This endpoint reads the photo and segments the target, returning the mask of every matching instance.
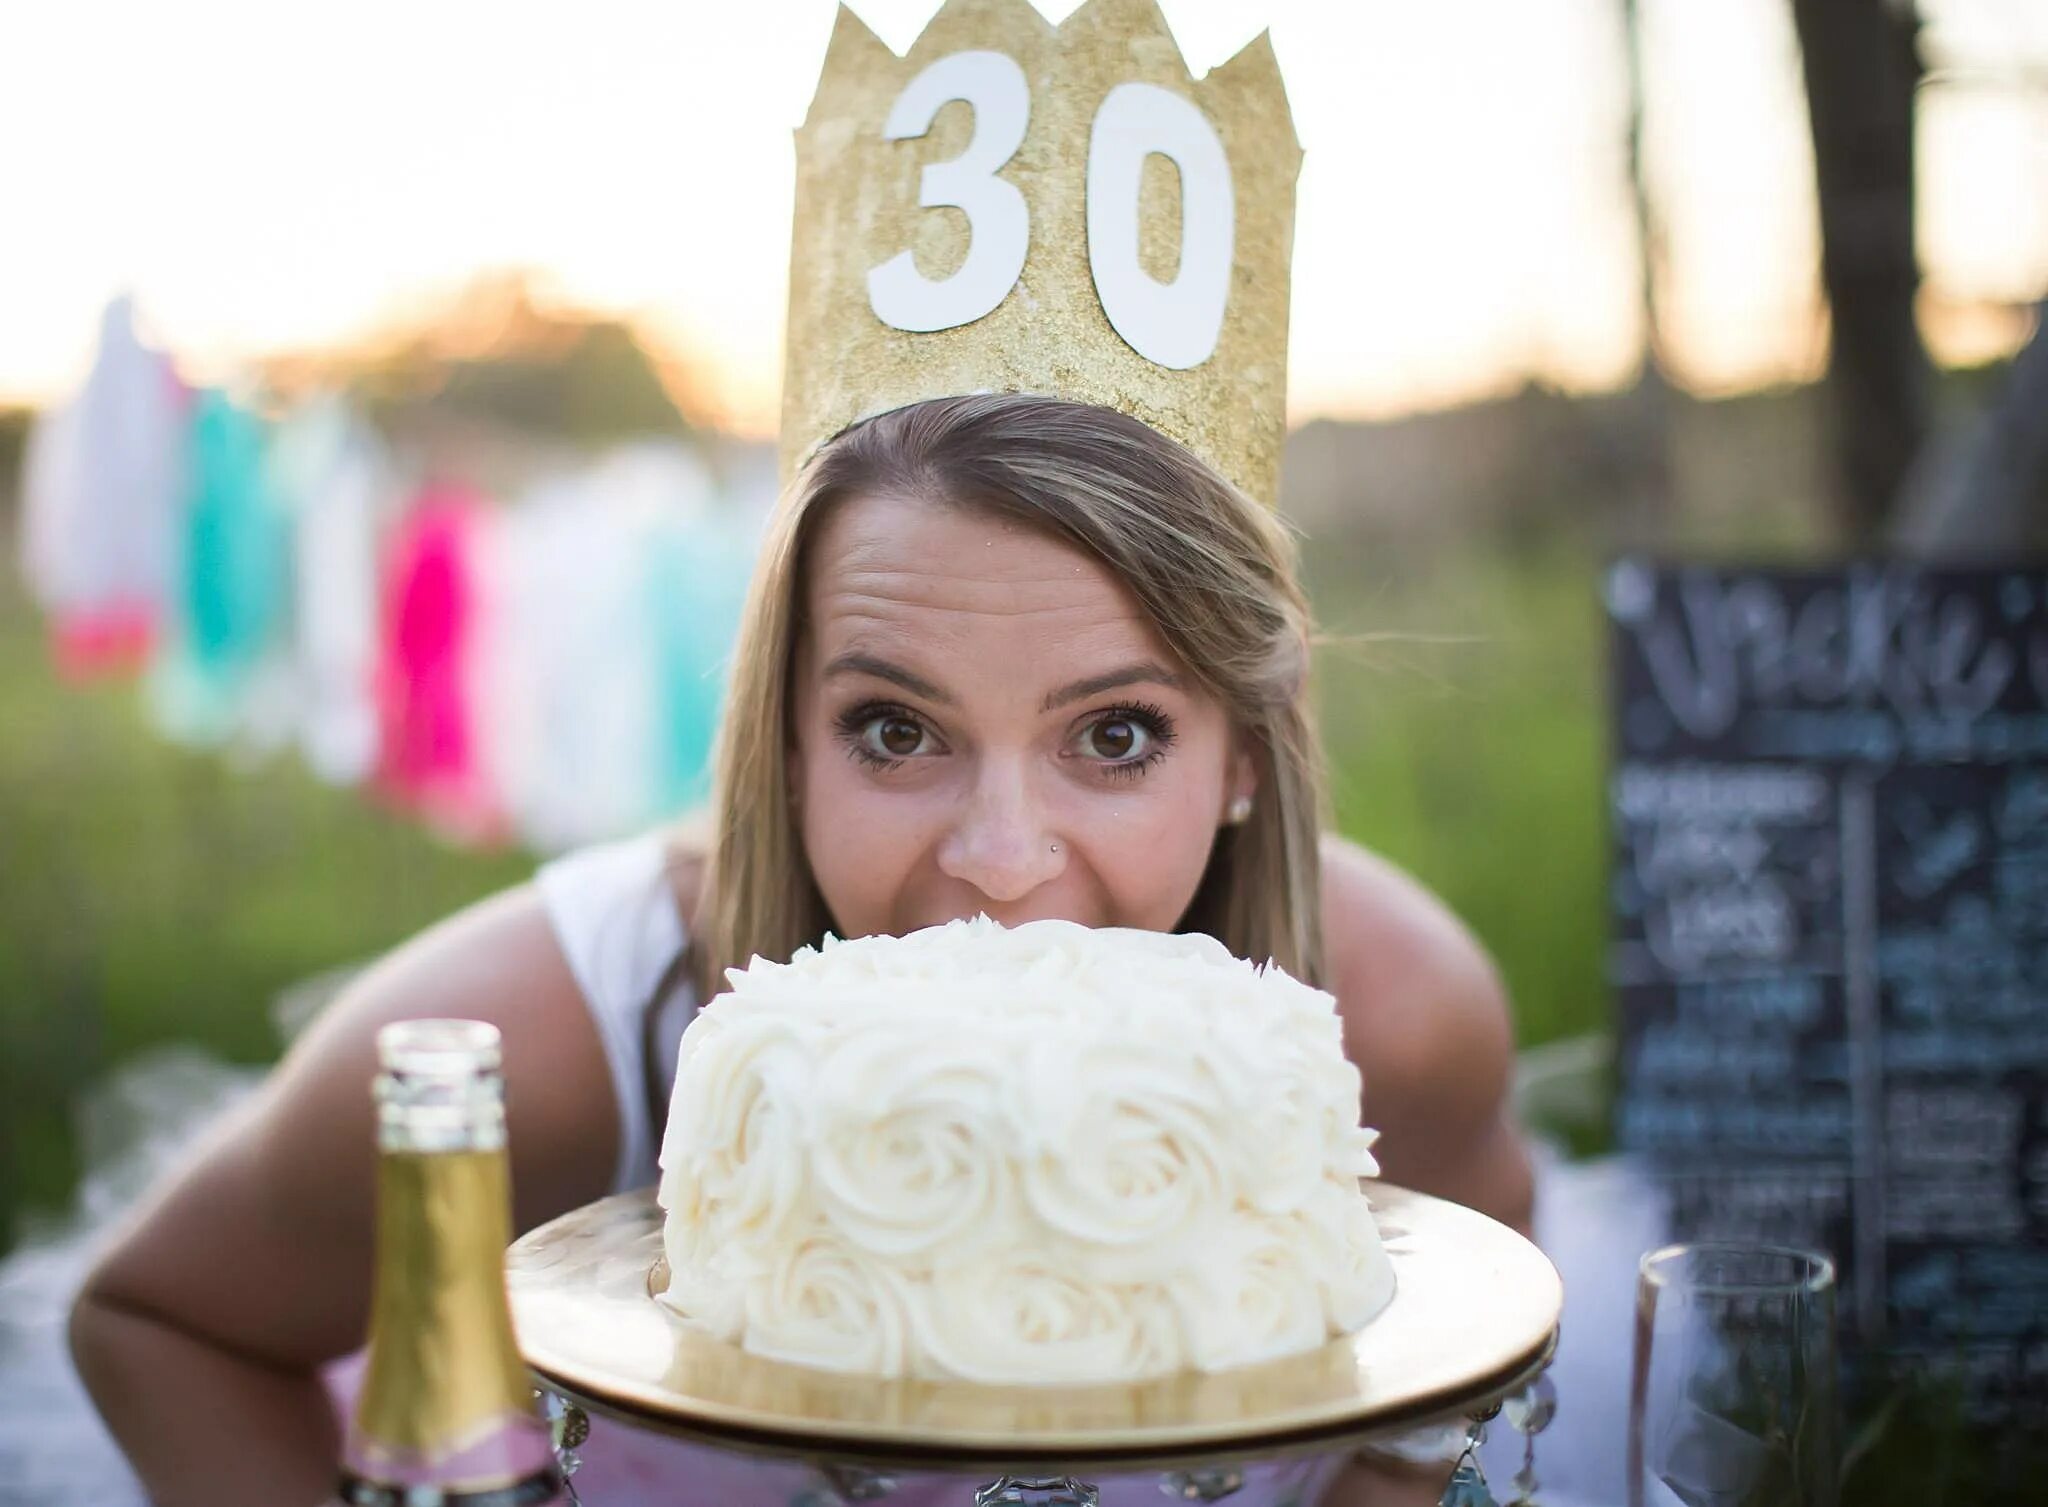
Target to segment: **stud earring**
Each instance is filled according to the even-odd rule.
[[[1230,825],[1243,825],[1249,818],[1253,808],[1251,796],[1241,795],[1233,799],[1227,811],[1227,820]]]

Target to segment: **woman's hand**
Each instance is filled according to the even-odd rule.
[[[155,1502],[287,1507],[332,1499],[340,1434],[317,1368],[364,1342],[373,1262],[375,1135],[370,1095],[377,1029],[389,1021],[445,1014],[489,1020],[502,1030],[516,1229],[523,1230],[602,1194],[611,1180],[617,1141],[615,1100],[602,1048],[535,893],[520,889],[477,906],[406,945],[355,983],[302,1037],[251,1104],[218,1129],[189,1165],[130,1219],[90,1275],[71,1316],[71,1344],[81,1377]]]

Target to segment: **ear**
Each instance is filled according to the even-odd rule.
[[[1258,761],[1254,752],[1249,746],[1244,746],[1233,756],[1232,765],[1231,794],[1233,799],[1255,799],[1258,793],[1259,781]]]
[[[1219,826],[1233,825],[1232,809],[1243,810],[1245,805],[1256,801],[1259,782],[1259,765],[1253,740],[1241,732],[1234,736],[1224,788],[1222,808],[1218,814]]]

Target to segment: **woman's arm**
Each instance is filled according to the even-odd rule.
[[[1323,845],[1325,968],[1344,1020],[1347,1050],[1364,1077],[1365,1121],[1382,1132],[1375,1153],[1388,1181],[1460,1202],[1528,1233],[1533,1193],[1529,1160],[1509,1107],[1514,1044],[1505,991],[1485,951],[1443,904],[1398,869],[1347,841],[1332,837]]]
[[[616,1158],[616,1105],[603,1051],[535,893],[520,889],[479,905],[406,945],[352,986],[301,1038],[249,1107],[220,1129],[191,1163],[128,1222],[91,1274],[72,1313],[71,1344],[82,1379],[156,1502],[290,1507],[331,1498],[340,1440],[317,1368],[365,1339],[373,1252],[374,1128],[370,1096],[377,1028],[392,1020],[445,1014],[490,1020],[502,1030],[516,1229],[523,1230],[604,1193]]]

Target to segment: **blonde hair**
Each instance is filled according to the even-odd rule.
[[[760,956],[782,961],[833,925],[801,849],[788,782],[792,669],[802,621],[807,542],[831,506],[858,495],[885,494],[984,512],[1040,530],[1101,560],[1129,586],[1167,647],[1252,742],[1259,788],[1249,820],[1220,830],[1205,874],[1179,929],[1213,934],[1240,957],[1277,962],[1298,978],[1321,979],[1319,838],[1323,826],[1324,778],[1308,693],[1310,622],[1291,537],[1270,512],[1251,501],[1185,448],[1134,419],[1102,407],[1024,395],[979,395],[922,402],[860,422],[821,447],[784,494],[768,529],[747,597],[718,744],[709,847],[689,966],[702,1000],[722,989],[725,971]]]

